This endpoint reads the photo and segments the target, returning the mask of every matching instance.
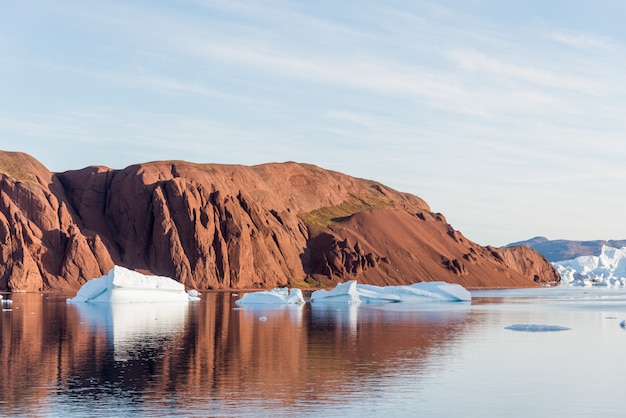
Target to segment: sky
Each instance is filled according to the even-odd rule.
[[[499,246],[537,236],[570,240],[626,239],[626,42],[626,2],[619,0],[432,0],[380,1],[114,0],[3,0],[0,6],[0,150],[28,152],[54,173],[98,164],[118,169],[137,163],[164,160],[253,165],[269,162],[297,161],[380,182],[393,189],[418,195],[468,238],[482,245]]]

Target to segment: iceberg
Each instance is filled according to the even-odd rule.
[[[316,302],[350,304],[359,304],[361,301],[357,287],[357,282],[354,280],[337,284],[336,287],[330,290],[323,290],[325,289],[314,291],[311,295],[310,302],[312,303]]]
[[[561,277],[562,284],[574,286],[597,286],[620,287],[626,285],[626,246],[620,249],[604,246],[603,247],[599,256],[582,256],[569,260],[560,261],[552,263],[554,265]]]
[[[359,284],[354,280],[338,284],[333,290],[320,290],[313,292],[310,299],[312,303],[326,303],[357,304],[406,302],[461,301],[471,301],[471,293],[460,285],[443,282],[421,282],[410,285],[398,286],[379,286],[364,284]]]
[[[78,291],[75,297],[67,300],[68,303],[79,303],[83,302],[96,303],[144,303],[167,302],[179,302],[199,300],[199,293],[194,290],[186,292],[183,284],[168,277],[160,276],[146,275],[118,266],[114,266],[107,275],[89,280]]]
[[[241,298],[235,301],[236,305],[257,304],[299,304],[306,303],[301,290],[296,288],[289,290],[286,288],[276,288],[271,290],[248,293],[244,294]]]

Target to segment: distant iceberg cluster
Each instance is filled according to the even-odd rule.
[[[183,284],[168,277],[147,275],[118,266],[114,266],[107,275],[90,280],[81,287],[74,298],[67,299],[67,303],[79,303],[83,302],[98,303],[146,303],[165,302],[188,301],[199,300],[199,293],[193,289],[186,293]]]
[[[454,302],[471,300],[471,293],[460,285],[443,282],[422,282],[405,286],[378,286],[363,284],[359,284],[354,280],[339,284],[331,290],[318,290],[311,293],[310,303],[315,304],[360,304],[383,303],[412,302]],[[300,289],[292,289],[288,292],[286,288],[267,291],[261,291],[246,294],[235,303],[239,305],[262,304],[300,304],[305,302]]]
[[[582,256],[569,260],[554,262],[553,264],[561,276],[562,284],[574,286],[600,286],[615,287],[626,286],[626,246],[620,249],[604,246],[603,247],[599,256]]]

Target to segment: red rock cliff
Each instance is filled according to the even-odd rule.
[[[0,152],[0,290],[24,291],[76,289],[87,280],[104,274],[115,264],[176,278],[191,288],[268,288],[278,286],[325,286],[351,279],[374,284],[405,284],[426,280],[444,280],[472,287],[528,286],[559,281],[558,274],[544,258],[529,248],[490,248],[477,245],[452,228],[440,214],[431,213],[427,204],[418,197],[398,192],[372,181],[360,179],[306,164],[288,163],[248,166],[197,164],[177,161],[146,163],[119,170],[98,167],[53,174],[30,156],[18,153]]]

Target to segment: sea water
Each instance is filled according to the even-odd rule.
[[[472,292],[472,301],[456,303],[394,303],[354,306],[317,306],[239,307],[233,302],[241,296],[225,292],[204,293],[198,303],[89,305],[67,305],[64,300],[69,295],[24,294],[3,295],[14,302],[0,314],[0,416],[314,416],[436,416],[490,417],[513,416],[623,416],[626,406],[622,383],[626,372],[626,330],[619,324],[626,319],[626,291],[621,289],[553,288]]]

